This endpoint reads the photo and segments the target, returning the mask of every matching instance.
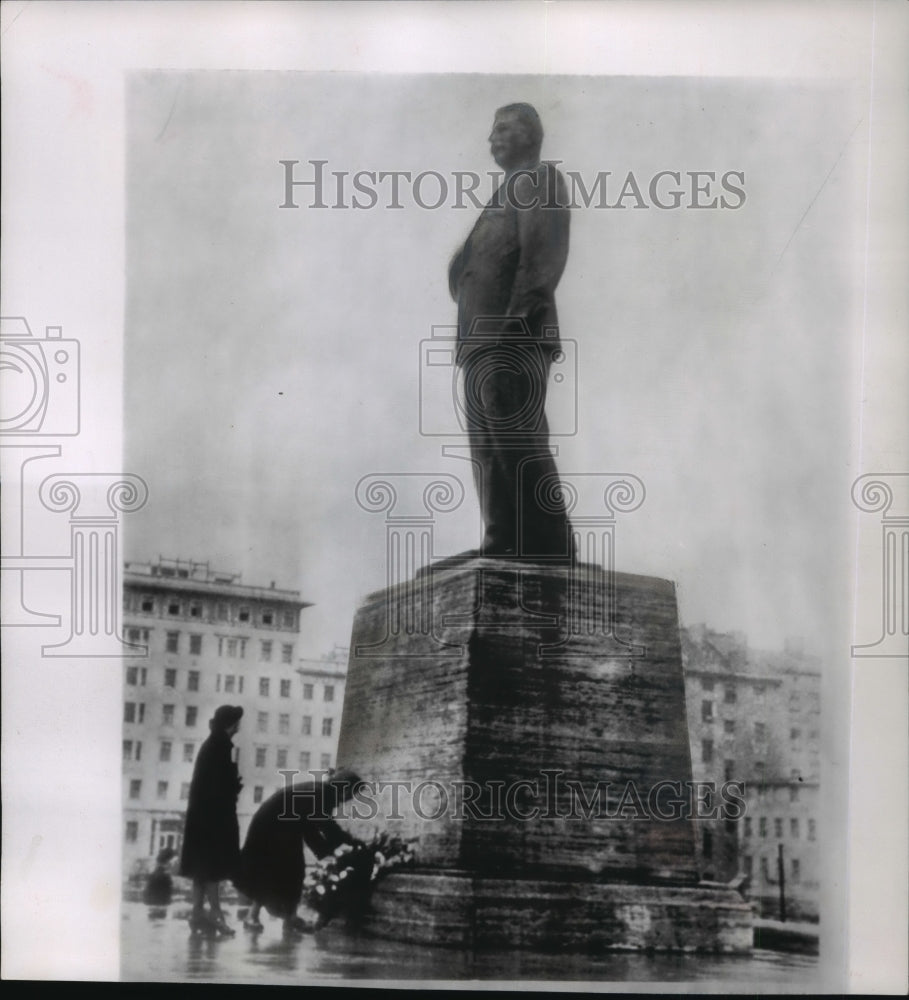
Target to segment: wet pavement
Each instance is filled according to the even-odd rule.
[[[507,980],[542,983],[582,981],[615,984],[696,983],[699,991],[714,989],[735,992],[809,992],[817,983],[818,957],[757,950],[750,956],[651,955],[636,953],[612,953],[594,956],[544,954],[533,952],[478,952],[392,942],[361,936],[334,922],[314,934],[285,938],[280,922],[263,914],[264,931],[256,933],[244,930],[235,905],[224,908],[230,924],[237,929],[236,937],[211,939],[191,934],[186,918],[190,908],[183,902],[154,910],[139,902],[121,903],[121,979],[125,981],[194,981],[228,983],[301,984],[399,980],[413,986],[421,982],[448,981]]]

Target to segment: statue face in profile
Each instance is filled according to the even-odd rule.
[[[528,159],[532,159],[534,145],[528,129],[515,112],[498,112],[495,117],[493,126],[488,139],[493,157],[498,166],[506,170],[513,169],[527,163]]]

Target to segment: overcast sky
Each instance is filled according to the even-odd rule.
[[[537,105],[546,133],[542,155],[592,181],[599,171],[611,171],[610,204],[630,170],[643,188],[658,171],[743,171],[746,199],[739,209],[640,209],[574,209],[568,265],[557,292],[562,338],[577,343],[579,433],[558,440],[560,472],[632,472],[647,486],[644,506],[617,521],[617,568],[677,581],[682,621],[744,631],[755,645],[773,648],[796,634],[823,655],[831,631],[845,621],[847,570],[831,497],[846,497],[856,471],[849,465],[855,295],[849,266],[860,235],[853,231],[856,151],[850,141],[861,115],[832,87],[720,79],[252,73],[224,72],[134,74],[128,90],[125,466],[150,482],[150,503],[127,525],[127,558],[182,557],[243,573],[244,582],[297,588],[316,605],[303,616],[303,650],[310,655],[348,641],[356,602],[385,583],[383,519],[358,508],[354,486],[366,473],[447,472],[467,485],[467,503],[437,521],[437,555],[460,552],[479,543],[479,514],[466,463],[440,456],[440,440],[419,435],[420,342],[456,316],[447,288],[447,261],[475,222],[477,207],[421,209],[403,187],[402,210],[371,210],[284,209],[284,160],[327,160],[326,171],[494,171],[486,140],[496,106],[522,99]]]

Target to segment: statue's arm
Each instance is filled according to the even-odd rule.
[[[564,182],[554,167],[549,167],[555,174],[555,198],[546,188],[546,174],[538,184],[528,175],[520,175],[515,186],[515,206],[508,209],[515,212],[520,256],[507,312],[509,316],[530,318],[538,307],[551,299],[566,264],[569,244],[569,212]],[[519,208],[518,204],[535,206],[530,208]]]

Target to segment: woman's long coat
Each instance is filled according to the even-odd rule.
[[[263,803],[252,818],[240,856],[237,874],[233,881],[237,889],[252,900],[265,906],[272,915],[284,918],[293,917],[301,898],[305,869],[303,843],[320,859],[350,839],[330,816],[336,804],[336,791],[328,783],[307,781],[276,792]]]
[[[181,858],[181,875],[205,881],[215,881],[232,878],[235,873],[239,851],[239,830],[236,812],[237,797],[242,786],[236,765],[232,759],[232,745],[230,736],[222,731],[214,731],[202,744],[197,757],[189,793]]]

